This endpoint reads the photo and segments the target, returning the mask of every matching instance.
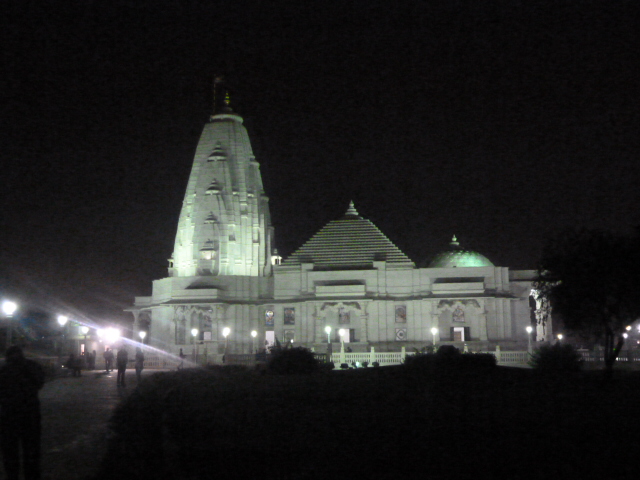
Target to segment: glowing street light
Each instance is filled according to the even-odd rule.
[[[140,337],[142,343],[144,343],[144,340],[147,334],[147,332],[143,330],[142,330],[138,332],[139,337]]]
[[[531,326],[527,326],[526,329],[528,336],[528,352],[531,356],[532,352],[531,335],[533,331],[533,327]]]
[[[84,352],[87,352],[87,335],[90,329],[86,326],[82,326],[80,327],[80,331],[84,336]]]
[[[327,325],[325,328],[325,331],[327,335],[327,343],[332,343],[330,342],[330,338],[331,330],[332,330],[331,326]]]
[[[198,344],[196,338],[199,332],[200,331],[196,328],[191,329],[191,333],[193,337],[193,341],[195,346],[194,353],[194,362],[197,366],[198,348]]]
[[[346,330],[344,329],[339,329],[339,331],[338,332],[342,343],[344,343],[344,335],[346,334]]]
[[[8,320],[6,340],[6,349],[10,346],[12,342],[12,325],[10,320],[13,315],[18,308],[18,306],[15,302],[8,300],[2,301],[2,310],[4,315]]]
[[[68,320],[68,317],[64,315],[60,315],[57,317],[57,321],[60,326],[63,327],[67,324]]]
[[[628,334],[627,333],[623,333],[623,338],[627,339],[628,338]]]
[[[563,334],[558,334],[557,337],[558,341],[561,341],[563,338]]]
[[[252,342],[252,353],[257,353],[255,350],[255,341],[257,336],[257,332],[256,330],[252,330],[251,332]]]
[[[436,344],[436,336],[438,332],[438,328],[435,327],[431,328],[431,330],[433,343],[434,347]]]
[[[222,331],[223,336],[225,339],[225,349],[224,347],[225,354],[226,356],[228,344],[228,337],[231,331],[232,330],[228,327],[224,327]]]

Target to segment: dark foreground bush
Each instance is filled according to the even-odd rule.
[[[310,350],[302,347],[295,347],[293,348],[281,348],[273,350],[267,368],[270,373],[281,374],[309,374],[319,371],[319,364]]]
[[[437,353],[418,353],[406,357],[404,365],[411,370],[424,371],[433,371],[452,368],[461,369],[489,369],[496,366],[496,360],[494,355],[490,354],[461,353],[457,348],[448,345],[446,346],[441,346]]]
[[[550,346],[548,345],[543,346],[534,352],[529,363],[535,370],[546,373],[567,372],[576,372],[581,370],[583,363],[582,357],[570,344],[558,344]]]

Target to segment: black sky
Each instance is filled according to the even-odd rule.
[[[235,109],[244,117],[269,196],[278,250],[286,257],[329,221],[341,217],[350,200],[419,265],[445,247],[454,232],[464,246],[480,251],[498,265],[533,269],[545,238],[564,226],[584,226],[626,231],[640,223],[639,200],[638,1],[577,1],[303,2],[91,1],[29,2],[8,2],[0,28],[5,73],[1,76],[3,160],[0,295],[16,295],[23,303],[53,311],[64,310],[96,320],[126,318],[120,311],[138,295],[150,295],[151,280],[164,277],[198,136],[211,111],[211,84],[214,73],[226,73]]]

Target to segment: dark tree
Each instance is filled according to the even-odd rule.
[[[538,271],[538,279],[534,285],[540,296],[549,301],[553,312],[560,315],[567,330],[603,340],[605,351],[605,367],[609,375],[623,345],[625,328],[640,316],[640,241],[637,235],[629,237],[615,235],[603,231],[582,229],[567,232],[551,240],[544,248]]]

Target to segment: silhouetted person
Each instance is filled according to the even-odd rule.
[[[137,382],[139,383],[141,379],[141,373],[144,367],[144,354],[141,348],[137,347],[136,351],[135,360],[135,367]]]
[[[111,371],[113,368],[113,364],[114,356],[113,351],[108,348],[107,348],[104,353],[103,355],[105,360],[105,369],[107,373]]]
[[[79,377],[81,374],[81,359],[74,357],[76,356],[72,353],[69,357],[67,361],[67,367],[71,373],[73,377]]]
[[[96,350],[94,350],[88,354],[88,369],[91,370],[95,370],[96,358]]]
[[[124,346],[120,348],[119,347],[116,358],[117,370],[118,370],[117,375],[117,386],[126,386],[125,378],[125,374],[128,361],[128,352]]]
[[[183,349],[181,347],[180,349],[179,355],[180,361],[180,365],[179,363],[178,369],[182,369],[184,365],[184,360],[186,357],[187,356],[183,353]]]
[[[38,392],[44,384],[44,372],[40,365],[33,361],[25,358],[20,347],[12,346],[6,350],[6,364],[0,368],[0,441],[7,480],[18,480],[20,476],[20,452],[22,448],[22,463],[25,480],[40,480],[40,449],[41,427],[40,404],[38,396]]]

